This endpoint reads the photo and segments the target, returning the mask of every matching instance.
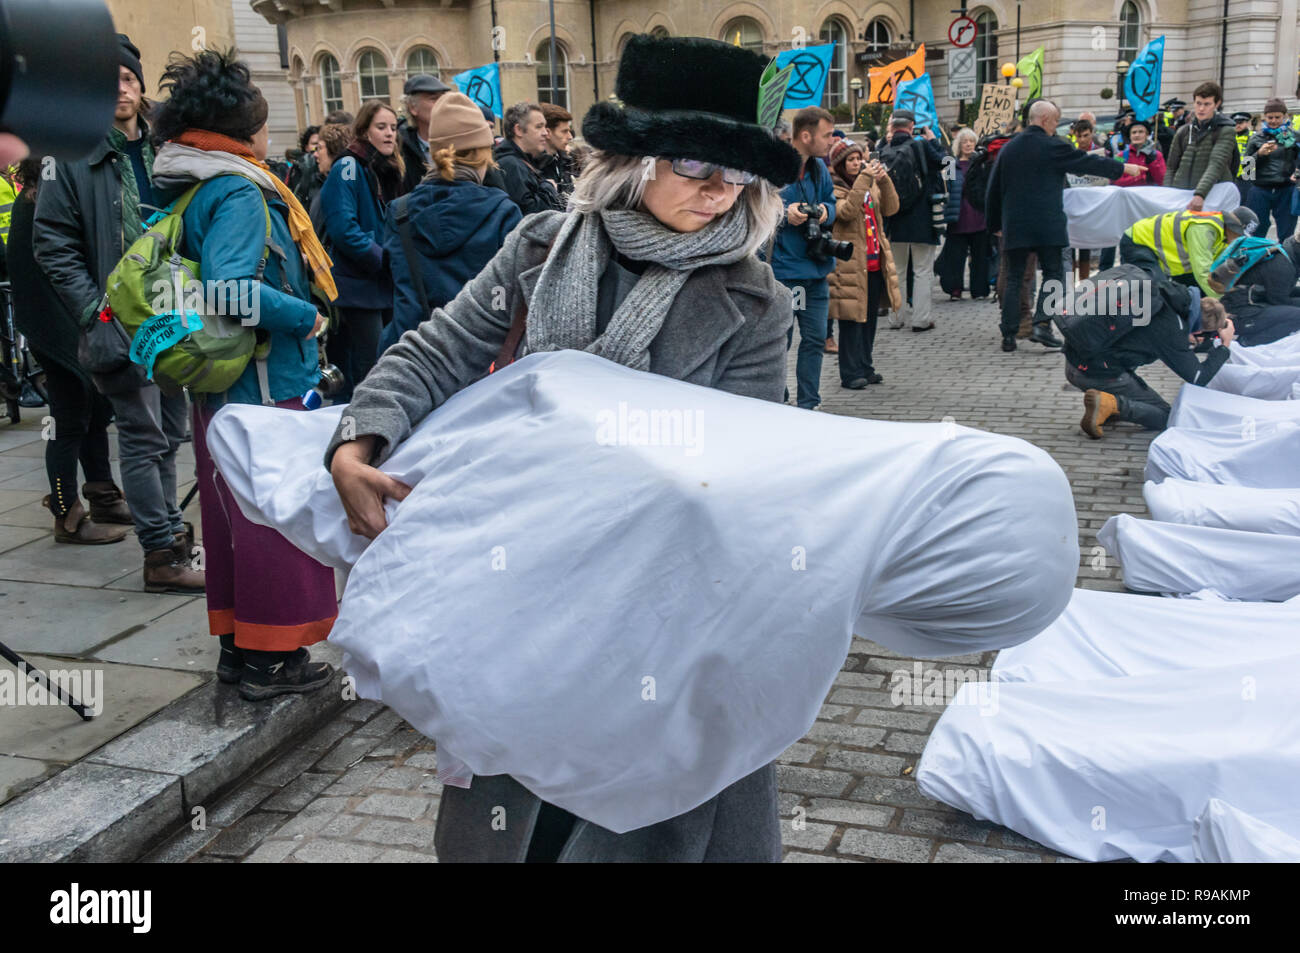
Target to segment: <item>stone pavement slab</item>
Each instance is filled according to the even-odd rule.
[[[166,594],[129,593],[103,589],[24,582],[0,581],[0,619],[4,619],[3,640],[17,652],[46,652],[58,655],[78,655],[87,653],[113,638],[146,625],[174,610],[195,601],[202,603],[201,597]],[[85,547],[68,547],[76,552]]]

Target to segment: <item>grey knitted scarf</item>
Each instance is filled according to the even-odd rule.
[[[552,249],[539,275],[529,308],[526,340],[528,352],[568,349],[584,350],[637,370],[649,369],[649,345],[659,331],[673,300],[694,269],[710,265],[732,263],[744,257],[748,228],[744,210],[738,203],[726,214],[695,233],[679,233],[668,228],[647,212],[628,210],[606,210],[594,213],[571,212],[555,237]],[[603,334],[596,336],[598,284],[614,249],[630,259],[651,263],[613,314]]]

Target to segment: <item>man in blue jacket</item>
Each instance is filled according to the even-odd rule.
[[[819,107],[805,107],[793,117],[791,145],[799,152],[803,165],[798,180],[782,189],[780,194],[785,206],[785,221],[776,234],[768,256],[776,279],[791,289],[794,315],[800,326],[800,342],[796,364],[797,406],[814,410],[821,402],[819,387],[829,308],[828,276],[835,266],[836,258],[811,259],[805,232],[810,217],[798,207],[806,204],[818,210],[818,220],[828,231],[835,218],[835,196],[831,177],[824,161],[833,139],[834,120],[830,112]],[[793,339],[793,320],[788,339]]]

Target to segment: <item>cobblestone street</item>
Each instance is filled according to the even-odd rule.
[[[1064,386],[1061,355],[1023,341],[1013,355],[999,351],[994,302],[950,301],[935,288],[937,329],[926,333],[889,329],[882,318],[874,364],[886,381],[860,392],[841,389],[835,359],[828,355],[822,372],[823,410],[838,414],[911,421],[944,420],[1023,438],[1050,452],[1069,476],[1078,510],[1081,556],[1079,586],[1122,590],[1117,568],[1098,549],[1094,533],[1116,512],[1146,514],[1141,494],[1143,466],[1151,434],[1124,424],[1097,444],[1080,432],[1081,394]],[[778,769],[787,862],[1056,862],[1067,859],[1004,828],[977,820],[922,796],[913,779],[915,766],[942,707],[891,704],[891,672],[912,669],[913,662],[857,637],[812,731],[782,756]],[[205,862],[431,861],[440,790],[433,744],[377,703],[362,701],[347,706],[338,717],[207,809],[205,831],[185,830],[145,859]],[[995,652],[925,663],[941,670],[989,667]],[[1160,367],[1147,380],[1171,401],[1177,392],[1177,379]],[[790,386],[793,393],[794,350],[790,355]]]

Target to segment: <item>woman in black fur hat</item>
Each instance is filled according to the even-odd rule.
[[[753,52],[709,39],[632,37],[621,60],[615,89],[622,105],[600,102],[588,112],[581,129],[595,151],[576,182],[569,212],[542,212],[525,218],[491,262],[458,296],[390,348],[355,392],[344,427],[333,438],[325,456],[354,531],[372,538],[385,527],[384,497],[404,497],[408,489],[375,468],[425,416],[459,390],[521,354],[567,348],[585,350],[625,366],[765,400],[783,400],[791,294],[754,255],[771,237],[784,211],[776,188],[796,179],[799,154],[772,134],[785,89],[760,85],[768,61]],[[436,843],[439,860],[517,861],[778,861],[780,844],[774,768],[768,765],[679,816],[620,835],[543,802],[510,775],[475,777],[470,788],[446,787],[442,797]],[[503,831],[491,822],[503,807],[510,820]]]

